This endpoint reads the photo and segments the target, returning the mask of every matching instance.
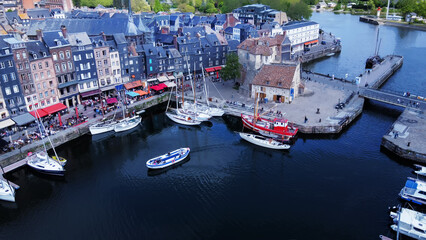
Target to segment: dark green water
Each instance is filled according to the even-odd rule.
[[[363,114],[341,135],[324,137],[301,136],[288,152],[262,149],[241,140],[234,132],[242,128],[239,118],[224,117],[198,127],[185,127],[176,125],[169,121],[161,108],[146,113],[141,127],[128,134],[109,136],[99,139],[86,136],[58,148],[59,154],[69,159],[66,176],[62,179],[45,178],[25,169],[13,173],[9,178],[21,186],[16,197],[17,204],[0,204],[0,239],[288,239],[378,239],[378,234],[393,235],[389,227],[388,207],[399,203],[398,194],[407,176],[413,176],[411,165],[379,150],[381,138],[396,119],[401,110],[374,103],[367,103]],[[322,13],[313,16],[324,28],[342,38],[344,51],[340,54],[309,65],[315,71],[342,76],[346,73],[355,76],[362,71],[365,59],[374,52],[375,26],[359,22],[357,16]],[[426,56],[426,33],[415,31],[381,26],[382,41],[381,54],[401,54],[406,58],[403,67],[383,87],[396,91],[401,89],[426,95],[424,62],[421,56]],[[148,172],[144,162],[148,159],[185,145],[192,149],[189,161],[164,172]]]

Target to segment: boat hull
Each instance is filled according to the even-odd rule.
[[[12,186],[10,186],[7,182],[0,179],[1,183],[0,188],[0,200],[11,202],[15,202],[15,191]]]
[[[175,150],[166,154],[153,158],[147,161],[146,164],[147,168],[152,169],[162,169],[176,164],[182,161],[187,158],[190,152],[190,148],[182,148]]]
[[[245,133],[239,133],[240,137],[245,140],[253,144],[263,147],[271,149],[281,150],[285,150],[290,148],[290,145],[284,144],[269,138],[269,139],[251,134]]]
[[[115,130],[114,129],[114,125],[110,125],[112,126],[101,127],[91,126],[89,128],[90,133],[93,135],[105,133],[111,131]]]
[[[123,132],[129,130],[130,130],[136,127],[141,123],[141,118],[138,116],[136,116],[129,119],[125,119],[121,121],[114,126],[114,131],[117,132]]]
[[[257,118],[259,119],[258,121],[264,122],[264,126],[261,126],[259,123],[253,124],[253,117],[248,115],[241,114],[241,118],[244,126],[254,131],[264,133],[273,134],[278,136],[293,137],[297,134],[298,130],[297,128],[293,130],[286,130],[288,131],[282,130],[276,130],[272,129],[267,126],[268,124],[272,124],[271,121],[261,118]]]
[[[61,164],[55,160],[51,158],[44,152],[39,152],[27,157],[27,165],[31,168],[41,173],[45,174],[58,176],[62,176],[65,174],[65,170]]]
[[[187,117],[189,116],[179,115],[178,115],[166,112],[166,116],[173,121],[180,124],[185,125],[193,126],[196,125],[200,125],[201,123],[200,121],[194,120],[187,120]]]

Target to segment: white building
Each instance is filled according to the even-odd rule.
[[[120,59],[118,51],[110,51],[111,66],[113,81],[114,84],[117,85],[122,83],[121,74],[121,68]]]
[[[318,44],[319,32],[319,24],[315,22],[311,21],[294,21],[286,24],[282,27],[283,31],[285,32],[291,43],[292,53],[293,54],[297,52],[305,50],[305,46],[308,47]]]

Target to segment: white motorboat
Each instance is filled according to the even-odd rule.
[[[399,194],[400,197],[405,200],[421,205],[426,205],[426,193],[425,195],[426,189],[426,182],[425,182],[421,180],[408,177],[408,178],[405,185],[401,190]]]
[[[173,121],[180,124],[187,125],[200,125],[201,123],[201,121],[196,120],[187,115],[176,113],[175,114],[170,112],[166,112],[166,116]]]
[[[54,175],[63,176],[65,172],[65,170],[61,164],[57,161],[48,156],[48,154],[44,151],[39,151],[41,152],[34,153],[30,153],[30,155],[26,158],[27,160],[27,165],[33,169],[39,172],[51,175]]]
[[[399,231],[399,233],[410,237],[414,239],[419,239],[426,240],[426,214],[421,213],[407,208],[402,208],[396,212],[391,212],[390,215],[393,220],[395,224],[390,227],[395,231]]]
[[[101,134],[106,132],[113,131],[116,123],[116,121],[112,120],[103,122],[96,123],[94,124],[89,127],[90,132],[92,135]]]
[[[325,55],[328,56],[330,56],[328,57],[335,55],[335,53],[329,53]]]
[[[15,189],[7,182],[2,179],[0,179],[0,200],[8,201],[11,202],[15,202]]]
[[[129,130],[134,128],[140,124],[142,119],[141,118],[140,116],[133,116],[135,117],[127,118],[126,118],[120,121],[116,124],[114,126],[114,131],[117,132],[121,132]]]
[[[274,140],[271,138],[267,138],[263,136],[253,134],[245,133],[240,132],[239,134],[241,138],[249,142],[262,147],[273,149],[283,150],[291,148],[290,147],[290,145],[281,143],[281,142]]]
[[[188,156],[190,152],[190,148],[181,148],[165,154],[151,159],[146,162],[146,164],[147,168],[152,169],[158,169],[165,168],[178,163],[184,160]]]
[[[415,173],[419,175],[426,176],[426,167],[421,165],[415,164],[414,163],[415,168],[416,166],[418,170],[415,171]]]

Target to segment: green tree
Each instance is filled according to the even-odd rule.
[[[132,11],[137,12],[147,12],[151,11],[151,8],[149,4],[144,0],[131,0],[132,7]]]
[[[291,4],[287,12],[287,16],[294,20],[308,19],[310,18],[312,14],[312,10],[310,9],[308,5],[301,1]]]
[[[79,0],[73,0],[73,5],[77,7],[80,7],[81,5],[81,1]]]
[[[412,12],[415,12],[416,10],[417,4],[416,0],[399,0],[396,6],[400,9],[404,16]]]
[[[194,7],[189,5],[185,3],[181,3],[178,7],[178,10],[181,12],[190,12],[194,13],[195,12],[195,8]]]
[[[220,72],[222,79],[224,79],[226,81],[233,79],[239,78],[241,75],[241,66],[238,60],[238,55],[234,53],[231,53],[226,56],[226,65]]]
[[[205,12],[208,13],[217,13],[217,9],[215,7],[213,2],[208,2],[210,3],[207,3]]]
[[[203,2],[202,0],[195,0],[195,8],[197,8],[197,9],[201,7]]]
[[[153,10],[156,14],[157,13],[164,10],[163,9],[163,8],[160,2],[160,0],[155,0]]]
[[[170,11],[170,5],[166,3],[162,3],[162,5],[163,11],[168,12]]]

